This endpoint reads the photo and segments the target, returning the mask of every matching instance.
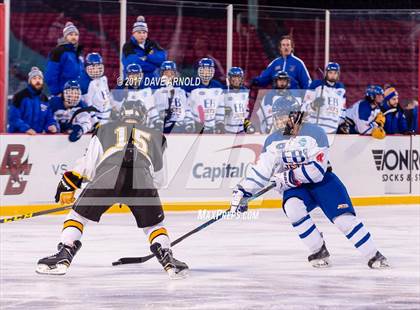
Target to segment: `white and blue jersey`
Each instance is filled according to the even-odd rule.
[[[105,124],[111,120],[111,116],[112,106],[111,95],[108,84],[107,77],[103,76],[95,79],[92,79],[84,72],[80,81],[82,94],[82,99],[90,106],[94,106],[97,110],[96,115],[97,119],[100,124]]]
[[[336,133],[338,127],[344,120],[346,109],[345,110],[346,98],[346,92],[344,84],[340,82],[337,82],[331,85],[324,80],[314,80],[305,95],[303,102],[303,110],[308,113],[307,123],[308,122],[317,124],[324,129],[326,133]],[[319,109],[313,104],[315,100],[321,97],[324,99],[323,105]]]
[[[328,150],[329,146],[327,137],[325,133],[320,127],[313,124],[303,124],[298,135],[294,136],[284,135],[277,130],[266,139],[261,155],[257,163],[251,167],[250,172],[241,184],[247,192],[254,193],[267,185],[273,174],[288,170],[291,178],[301,184],[312,183],[316,183],[322,181],[327,168],[328,158]]]
[[[373,128],[378,126],[375,121],[376,116],[381,112],[380,108],[366,100],[360,100],[351,106],[346,112],[346,118],[352,122],[352,126],[350,128],[350,133],[371,134]]]
[[[210,132],[215,130],[216,122],[224,122],[225,113],[224,108],[224,103],[223,88],[200,87],[191,91],[191,92],[188,98],[188,101],[194,121],[204,126],[204,130]]]
[[[185,91],[179,87],[163,87],[156,90],[154,94],[155,101],[155,105],[158,111],[159,115],[163,115],[167,118],[164,124],[180,126],[193,125],[194,121],[192,116],[190,107],[187,102],[187,99]]]
[[[225,89],[224,98],[225,122],[225,131],[229,133],[241,133],[245,131],[244,127],[244,123],[245,119],[249,117],[248,100],[249,102],[249,90],[244,87],[238,90],[230,89]]]
[[[245,190],[253,194],[268,184],[272,176],[277,173],[287,171],[289,179],[298,186],[283,190],[283,206],[288,199],[294,197],[302,200],[306,207],[308,212],[316,207],[320,207],[328,218],[332,221],[338,216],[346,213],[355,214],[350,198],[344,185],[335,174],[327,170],[329,145],[327,136],[323,129],[315,124],[306,123],[302,125],[298,136],[286,136],[277,131],[269,136],[266,140],[261,154],[257,163],[251,167],[246,177],[240,184]]]

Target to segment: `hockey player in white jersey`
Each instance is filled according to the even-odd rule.
[[[121,106],[125,100],[141,102],[145,107],[147,111],[147,116],[148,122],[146,125],[151,128],[161,131],[162,130],[163,122],[159,119],[159,115],[155,105],[155,100],[152,88],[144,86],[144,76],[140,65],[134,63],[128,65],[126,68],[127,78],[124,80],[119,82],[115,90],[112,91],[113,99],[117,106]]]
[[[69,140],[72,142],[79,140],[83,134],[90,132],[94,128],[93,126],[96,121],[95,113],[97,112],[96,108],[92,106],[88,106],[81,98],[80,84],[74,80],[70,80],[65,83],[62,95],[52,97],[49,103],[48,109],[50,109],[58,125],[59,132],[69,134]]]
[[[201,81],[201,84],[191,91],[188,100],[195,123],[196,132],[211,133],[222,133],[224,130],[224,119],[225,115],[224,110],[224,104],[223,87],[221,83],[213,80],[215,70],[214,67],[214,61],[209,58],[204,58],[200,60],[198,68],[198,75]]]
[[[305,95],[303,105],[303,110],[307,112],[308,116],[307,121],[319,125],[326,133],[335,134],[340,125],[344,122],[345,118],[346,91],[343,83],[339,82],[340,72],[340,64],[333,62],[331,62],[326,66],[324,79],[312,81]],[[345,125],[340,128],[345,128]]]
[[[150,241],[150,248],[160,263],[171,278],[181,278],[186,275],[188,268],[186,264],[173,258],[169,236],[164,224],[164,213],[158,191],[166,182],[166,166],[165,159],[166,139],[163,134],[145,126],[146,114],[144,106],[134,101],[124,101],[120,113],[120,120],[107,123],[99,127],[94,133],[85,155],[78,160],[74,168],[70,171],[65,172],[58,185],[54,201],[64,204],[73,204],[72,209],[64,222],[57,253],[39,260],[36,269],[37,273],[43,274],[64,275],[82,244],[80,240],[87,224],[92,221],[99,222],[102,215],[115,203],[126,204],[130,209],[136,221],[138,227],[142,229]],[[80,188],[83,180],[89,182],[75,202],[74,196],[75,191]]]
[[[85,59],[85,69],[82,73],[80,81],[82,94],[82,98],[89,106],[93,106],[98,110],[95,114],[99,124],[103,124],[110,121],[112,108],[111,95],[108,84],[107,78],[104,74],[104,66],[102,56],[98,53],[89,53]]]
[[[174,83],[175,79],[178,75],[176,63],[172,61],[164,61],[160,68],[161,84],[163,81],[166,85],[158,89],[154,92],[155,104],[159,114],[160,118],[163,122],[163,133],[190,133],[194,131],[194,121],[192,116],[190,107],[187,102],[186,92],[180,87]]]
[[[373,85],[369,85],[366,90],[365,95],[365,99],[357,102],[350,107],[346,112],[346,120],[350,125],[350,133],[355,134],[370,135],[377,139],[383,139],[386,135],[384,128],[386,119],[383,113],[381,112],[380,107],[384,99],[384,92],[381,86]]]
[[[247,198],[271,182],[276,183],[276,190],[282,195],[283,209],[295,230],[309,251],[308,261],[315,267],[326,267],[330,265],[329,255],[323,236],[308,213],[319,206],[325,215],[346,237],[365,258],[370,268],[385,268],[389,266],[387,260],[377,249],[368,230],[357,216],[345,187],[336,175],[327,169],[329,146],[327,136],[322,128],[314,124],[303,122],[305,115],[300,106],[293,101],[283,98],[276,101],[273,107],[273,118],[277,130],[266,139],[261,155],[257,163],[251,167],[246,177],[234,190],[231,202],[231,212],[245,211],[247,207],[243,198]]]
[[[224,130],[228,133],[236,134],[239,133],[248,133],[250,134],[255,133],[255,129],[250,120],[250,115],[248,107],[249,97],[249,90],[243,85],[244,77],[244,71],[239,67],[232,67],[228,73],[227,85],[225,89],[224,96],[225,122]]]

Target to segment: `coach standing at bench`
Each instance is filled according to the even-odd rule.
[[[62,93],[64,84],[69,80],[79,80],[83,67],[83,61],[81,58],[81,54],[82,48],[79,44],[79,31],[73,23],[67,22],[63,30],[63,38],[59,39],[58,45],[49,53],[48,61],[45,74],[45,80],[52,95],[56,96]]]
[[[167,53],[157,42],[153,41],[148,38],[148,27],[143,16],[138,16],[136,21],[133,26],[132,35],[129,41],[124,44],[123,49],[122,62],[125,68],[130,64],[135,63],[141,66],[145,78],[159,77],[159,69],[162,63],[167,60]]]
[[[308,89],[311,82],[311,79],[308,71],[303,61],[299,58],[293,55],[294,43],[291,36],[284,36],[280,39],[278,49],[279,47],[280,56],[271,62],[265,70],[257,77],[252,80],[252,85],[261,86],[266,86],[272,83],[273,76],[279,71],[286,71],[290,78],[290,89]]]

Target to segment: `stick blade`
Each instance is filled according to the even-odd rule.
[[[112,262],[112,266],[115,266],[122,265],[122,264],[121,260],[117,260],[119,261]]]
[[[126,264],[130,264],[143,263],[149,260],[154,257],[154,254],[150,254],[150,255],[142,257],[124,257],[112,263],[113,266],[116,266]]]

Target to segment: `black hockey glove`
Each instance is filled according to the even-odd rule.
[[[220,122],[218,122],[217,124],[216,122],[216,126],[215,133],[218,134],[223,134],[225,132],[224,123]]]
[[[251,122],[250,120],[246,119],[245,118],[244,125],[244,129],[247,134],[254,134],[256,130],[255,129],[255,128]]]
[[[77,189],[81,187],[82,179],[80,175],[75,172],[68,171],[63,174],[63,176],[58,185],[55,197],[55,202],[59,202],[62,204],[70,204],[75,201],[74,194]]]

